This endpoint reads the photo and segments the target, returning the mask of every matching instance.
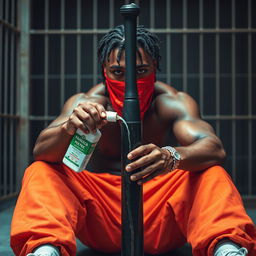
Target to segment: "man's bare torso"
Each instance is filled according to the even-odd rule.
[[[116,173],[120,172],[121,166],[121,123],[109,123],[101,129],[102,135],[101,139],[98,143],[92,158],[90,161],[89,169],[95,172],[112,172]],[[166,144],[167,139],[174,141],[172,137],[171,121],[159,116],[156,110],[159,110],[158,105],[161,104],[161,98],[164,93],[165,86],[160,86],[164,83],[158,83],[156,86],[156,91],[152,100],[151,106],[145,115],[144,119],[141,123],[142,129],[142,144],[147,144],[152,143],[157,145],[160,147]],[[109,103],[107,99],[106,108],[108,110],[113,110]],[[94,88],[91,93],[90,90],[87,94],[90,98],[90,94],[94,94],[94,90],[98,88]],[[169,92],[175,93],[176,90],[170,87]],[[99,95],[103,93],[101,90],[96,93]],[[104,85],[100,84],[99,87]]]

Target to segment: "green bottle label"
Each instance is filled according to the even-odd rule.
[[[94,148],[96,145],[96,143],[92,143],[87,140],[85,135],[80,135],[76,133],[75,133],[71,141],[71,145],[78,149],[79,150],[86,155],[87,155],[91,154],[94,149]]]

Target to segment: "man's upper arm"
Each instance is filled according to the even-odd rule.
[[[86,93],[79,93],[72,96],[68,99],[64,105],[60,114],[49,126],[50,127],[58,126],[59,125],[67,121],[69,116],[71,115],[74,109],[75,108],[81,103],[87,101],[91,101],[96,102],[103,105],[105,107],[106,107],[107,101],[106,97],[104,95],[104,89],[105,87],[101,84],[97,84],[99,85],[94,86],[91,90]]]
[[[215,134],[214,130],[210,124],[206,122],[201,119],[199,109],[197,103],[188,95],[184,93],[178,93],[177,98],[179,109],[177,112],[178,113],[173,125],[173,132],[176,138],[180,145],[185,146],[189,145],[202,138],[209,137],[218,138]]]

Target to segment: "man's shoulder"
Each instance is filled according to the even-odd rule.
[[[191,102],[189,101],[194,101],[192,97],[187,93],[182,91],[178,91],[177,89],[172,86],[160,81],[156,81],[155,86],[155,95],[157,99],[161,101],[163,100],[170,104],[171,103],[178,102],[181,104],[185,104]]]
[[[78,101],[82,101],[90,99],[94,99],[100,97],[104,97],[106,96],[106,92],[105,85],[102,83],[100,83],[92,87],[87,91],[85,92],[81,92],[73,95],[67,100],[70,101],[74,102]]]
[[[90,101],[95,102],[101,104],[105,106],[107,103],[107,99],[105,90],[105,86],[101,83],[94,86],[86,92],[81,92],[73,95],[69,98],[68,98],[63,107],[63,111],[70,111],[74,109],[77,105],[86,101]]]
[[[182,91],[179,91],[173,87],[165,83],[158,81],[157,80],[155,88],[156,87],[155,107],[158,113],[164,116],[165,117],[172,119],[178,119],[183,117],[198,108],[197,104],[193,98],[187,93]]]

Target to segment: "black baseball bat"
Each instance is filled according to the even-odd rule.
[[[123,5],[120,9],[121,14],[124,16],[125,40],[125,94],[123,112],[123,117],[125,120],[130,131],[130,144],[128,137],[129,135],[124,125],[122,125],[122,206],[122,256],[140,256],[144,255],[144,244],[143,221],[143,195],[142,186],[133,181],[130,180],[131,173],[127,173],[125,170],[125,166],[130,162],[127,158],[127,154],[133,149],[141,144],[141,128],[140,111],[136,80],[136,64],[137,42],[136,38],[137,24],[137,17],[139,13],[139,8],[136,4],[132,3],[131,4]],[[135,170],[136,172],[140,170]]]

